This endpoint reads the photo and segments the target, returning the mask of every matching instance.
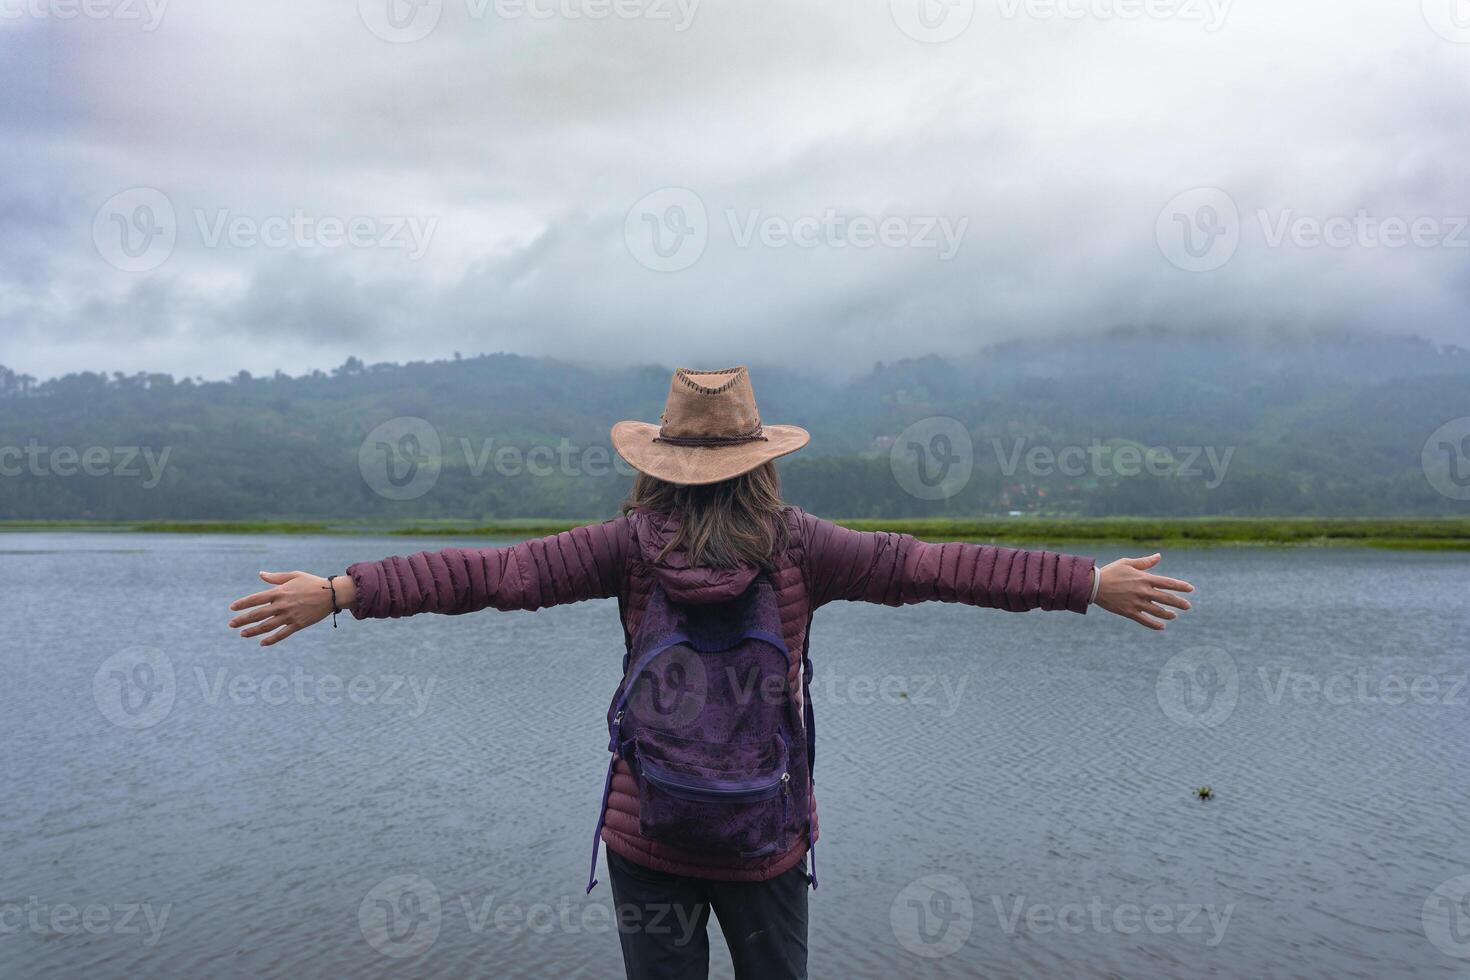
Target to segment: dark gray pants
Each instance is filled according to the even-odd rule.
[[[616,919],[628,980],[702,980],[708,976],[709,944],[707,928],[711,909],[717,917],[729,947],[737,980],[805,980],[807,974],[808,887],[804,860],[781,875],[763,882],[724,882],[663,873],[635,864],[608,850],[607,855]]]

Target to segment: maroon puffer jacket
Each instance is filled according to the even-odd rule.
[[[720,602],[740,595],[758,572],[753,568],[722,570],[689,567],[680,551],[659,562],[656,557],[676,527],[668,516],[641,511],[612,520],[507,547],[441,550],[354,564],[348,570],[357,587],[356,618],[394,618],[428,612],[458,615],[483,609],[528,610],[595,598],[618,597],[629,635],[636,630],[655,579],[674,602]],[[933,600],[1019,611],[1035,609],[1087,612],[1092,582],[1092,558],[961,543],[925,544],[906,534],[851,531],[790,507],[786,513],[790,541],[770,576],[780,607],[783,637],[793,657],[788,678],[791,690],[801,693],[801,662],[814,609],[833,600],[858,600],[895,606]],[[726,880],[767,880],[797,864],[808,848],[804,839],[786,853],[755,861],[731,861],[676,850],[639,836],[637,786],[625,763],[618,762],[601,834],[607,846],[629,860],[666,872]]]

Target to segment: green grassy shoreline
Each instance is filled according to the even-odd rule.
[[[997,543],[1079,542],[1207,546],[1347,546],[1418,550],[1470,550],[1470,518],[1197,518],[1175,519],[1129,518],[1022,518],[853,519],[839,522],[855,529],[905,532],[926,540],[957,540]],[[393,524],[357,522],[271,521],[133,521],[111,522],[65,521],[0,521],[0,532],[53,531],[96,531],[204,534],[369,534],[459,537],[503,536],[528,537],[554,533],[589,522],[579,521],[522,519],[473,524],[453,521],[434,521]]]

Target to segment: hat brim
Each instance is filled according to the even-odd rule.
[[[770,461],[797,451],[809,443],[809,433],[801,427],[790,425],[766,425],[762,427],[763,440],[716,446],[683,446],[654,441],[659,433],[659,426],[637,421],[622,421],[613,426],[610,436],[614,449],[630,465],[644,474],[678,485],[701,485],[719,482],[748,472]]]

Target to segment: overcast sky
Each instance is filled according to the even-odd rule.
[[[1126,323],[1255,333],[1346,326],[1463,342],[1470,338],[1470,2],[1454,0],[981,0],[307,0],[0,0],[0,363],[43,378],[74,370],[157,370],[210,377],[334,367],[348,356],[398,361],[502,350],[593,361],[719,364],[790,357],[845,370],[905,355],[966,352],[1017,334],[1093,332]]]

